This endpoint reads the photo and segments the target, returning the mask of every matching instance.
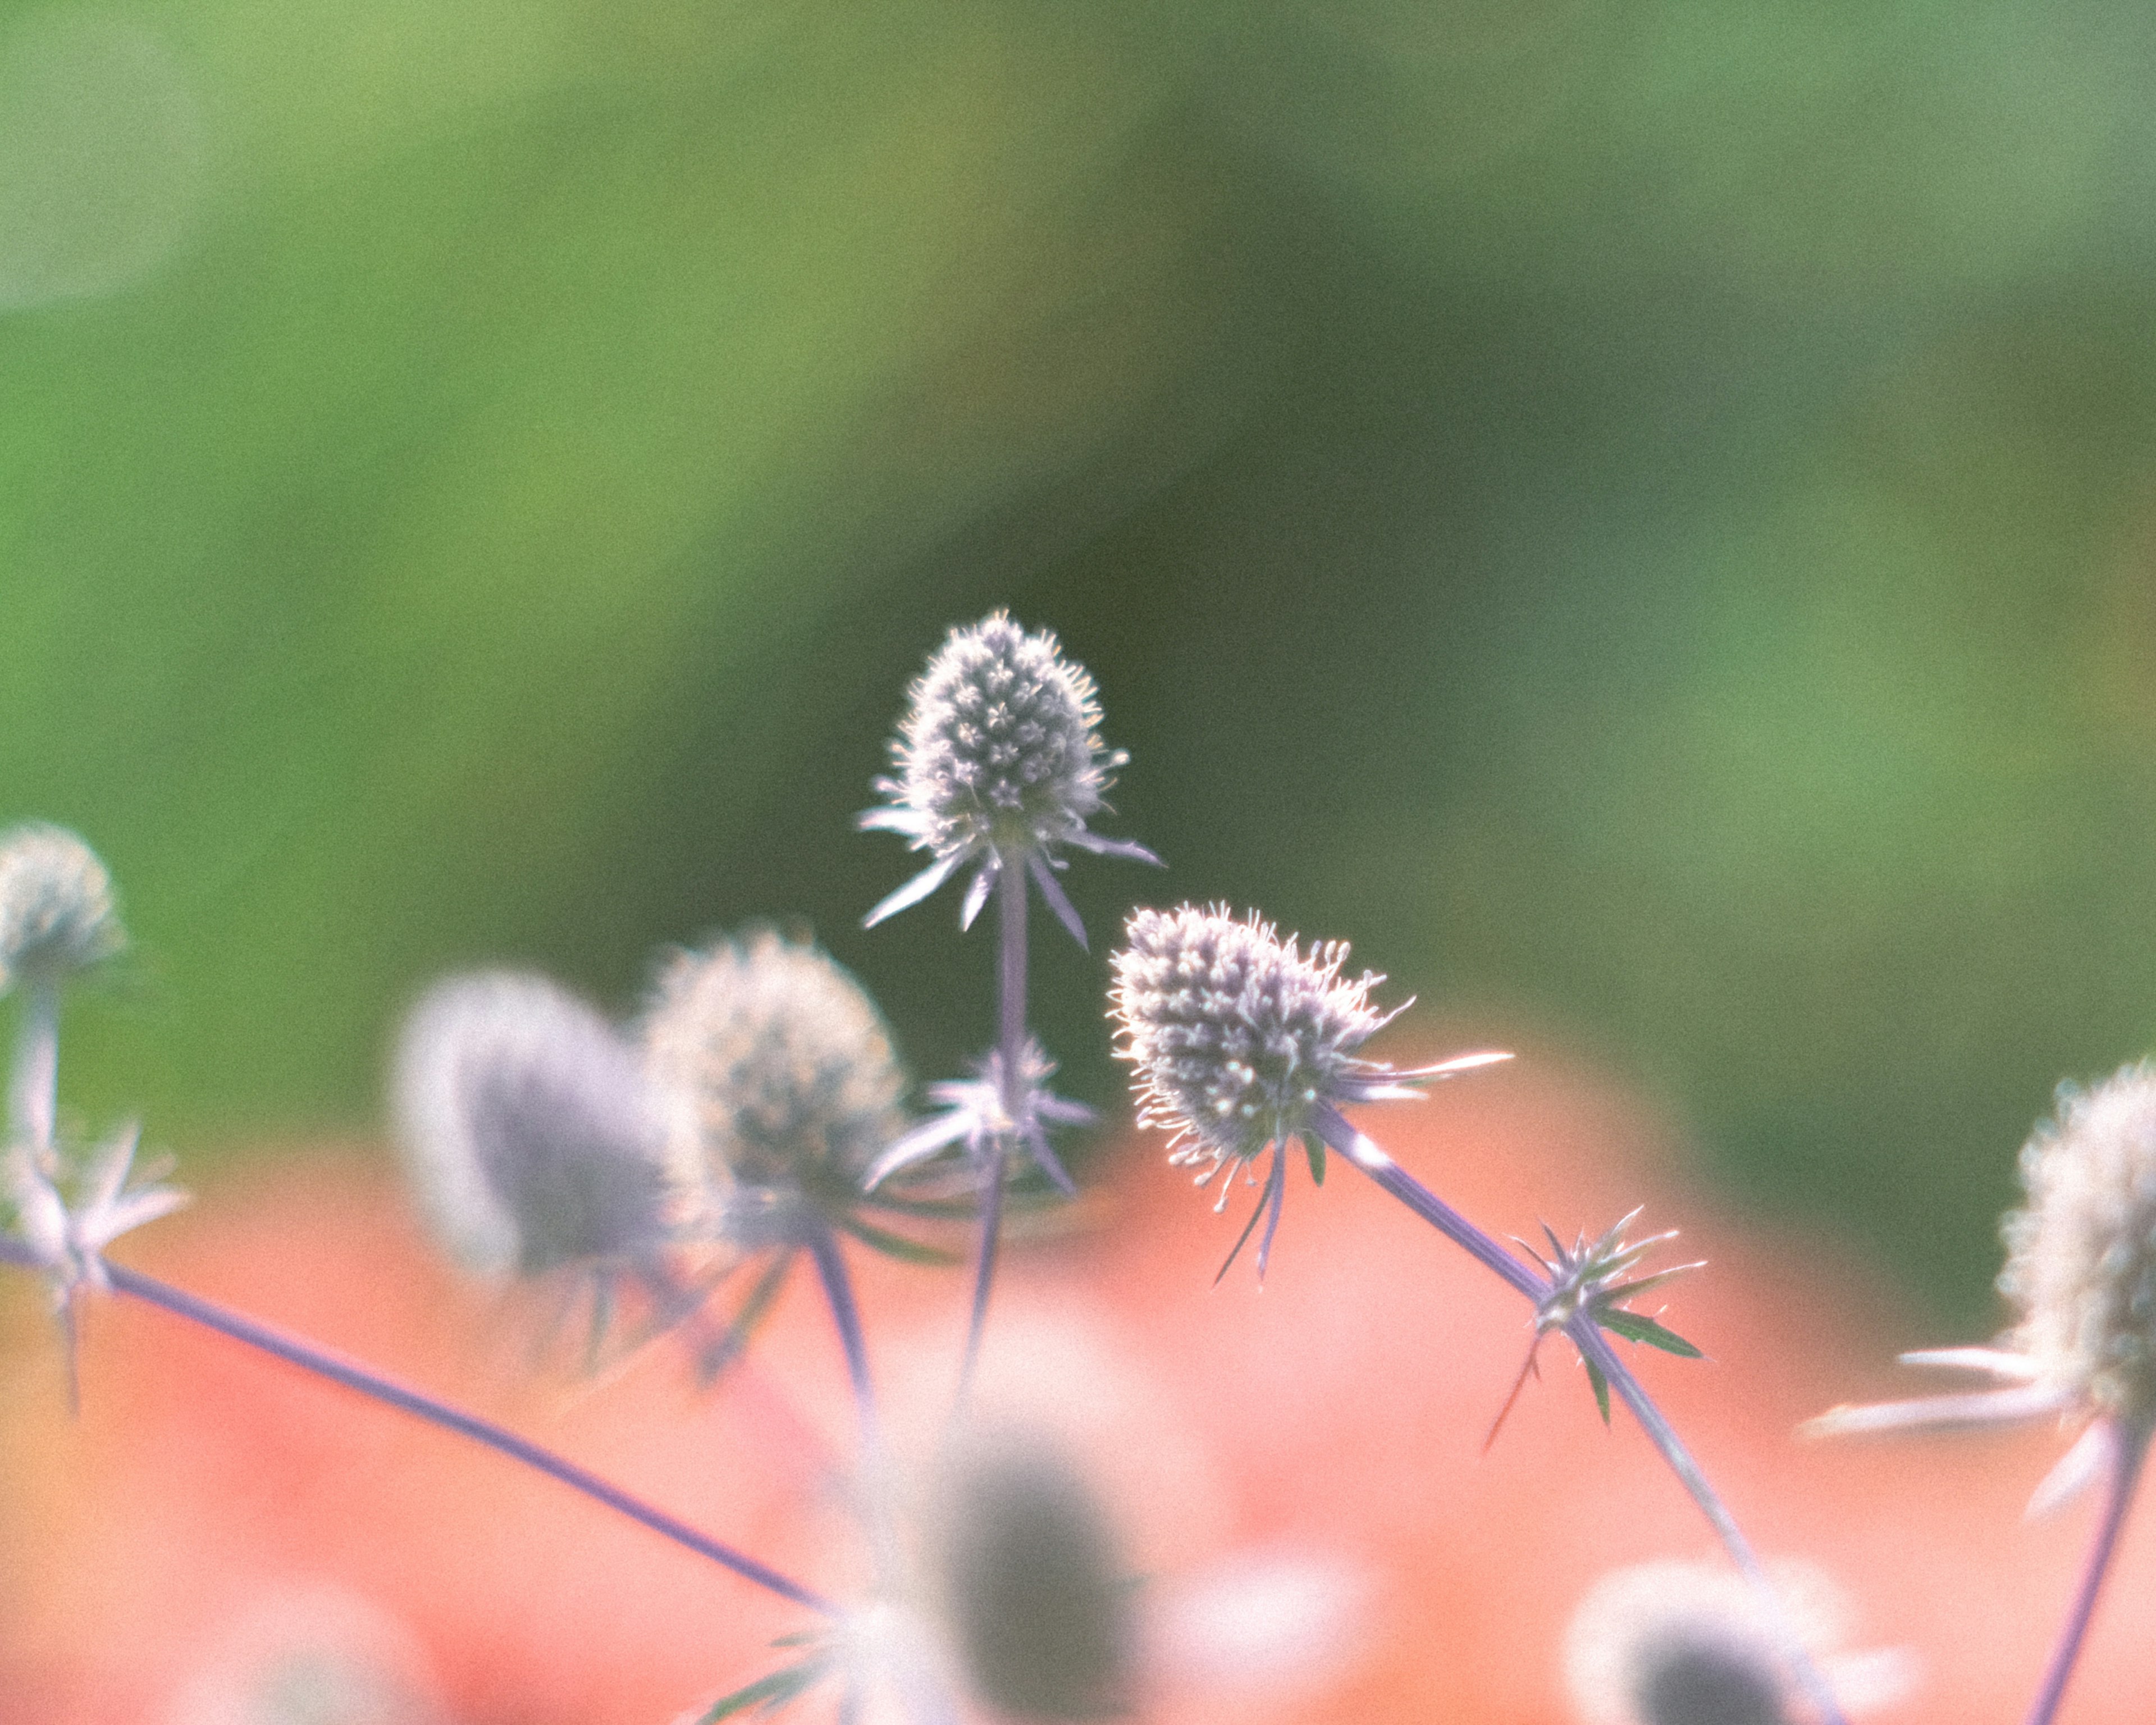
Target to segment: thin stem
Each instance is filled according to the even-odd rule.
[[[977,1266],[967,1333],[953,1409],[954,1414],[963,1409],[968,1401],[983,1341],[991,1290],[998,1262],[1007,1153],[1000,1139],[992,1145],[984,1160],[980,1194],[980,1234]]]
[[[1000,868],[997,883],[998,936],[998,1065],[1002,1115],[1014,1132],[1030,1104],[1025,1066],[1028,949],[1026,870],[1015,860]],[[1004,1191],[1010,1147],[998,1137],[983,1161],[980,1191],[980,1235],[973,1301],[953,1406],[953,1418],[962,1412],[969,1397],[985,1331],[986,1317],[998,1262]]]
[[[1774,1620],[1790,1667],[1825,1725],[1843,1725],[1843,1717],[1830,1689],[1788,1622],[1779,1598],[1742,1532],[1676,1432],[1587,1313],[1579,1314],[1563,1327],[1580,1352],[1614,1386],[1663,1458],[1705,1515],[1736,1565],[1773,1608]],[[1322,1105],[1312,1118],[1322,1138],[1374,1181],[1539,1307],[1552,1287],[1548,1279],[1440,1199],[1331,1106]]]
[[[39,978],[28,981],[23,1003],[9,1091],[9,1124],[12,1143],[43,1160],[49,1156],[54,1140],[59,1045],[59,988],[53,981]]]
[[[829,1617],[839,1614],[837,1605],[803,1584],[630,1495],[599,1476],[492,1422],[392,1380],[378,1373],[169,1284],[125,1266],[106,1264],[104,1271],[114,1291],[137,1298],[336,1384],[505,1454],[775,1594]]]
[[[2027,1717],[2027,1725],[2051,1725],[2076,1662],[2100,1592],[2112,1559],[2149,1444],[2151,1430],[2146,1426],[2113,1428],[2110,1475],[2104,1511],[2081,1584],[2038,1696]]]
[[[1650,1440],[1707,1518],[1735,1565],[1762,1597],[1772,1602],[1771,1624],[1782,1645],[1783,1656],[1821,1718],[1830,1725],[1842,1725],[1843,1717],[1831,1690],[1787,1617],[1779,1594],[1746,1537],[1675,1430],[1589,1314],[1580,1312],[1562,1327],[1584,1358],[1599,1368],[1632,1412]]]
[[[858,1305],[841,1248],[830,1230],[819,1223],[809,1230],[805,1242],[814,1260],[845,1357],[865,1451],[873,1469],[880,1471],[881,1444],[876,1405]]]

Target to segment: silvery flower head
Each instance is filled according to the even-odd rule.
[[[867,1169],[906,1127],[900,1104],[906,1083],[880,1012],[853,977],[819,947],[760,927],[675,957],[660,976],[643,1027],[648,1067],[672,1101],[675,1158],[688,1176],[718,1193],[736,1236],[753,1244],[760,1230],[790,1238],[805,1219],[801,1207],[835,1217],[859,1202]]]
[[[496,971],[454,978],[432,988],[407,1018],[394,1060],[393,1105],[406,1164],[429,1219],[459,1259],[483,1274],[537,1273],[573,1262],[602,1265],[648,1260],[665,1248],[680,1217],[680,1187],[669,1168],[665,1113],[633,1048],[598,1014],[545,977]]]
[[[2019,1156],[2026,1204],[2002,1223],[2009,1255],[1998,1286],[2018,1309],[2019,1321],[1995,1348],[1958,1348],[1904,1354],[1904,1363],[1981,1373],[1999,1388],[1832,1411],[1808,1425],[1813,1435],[1994,1425],[2062,1414],[2093,1421],[2035,1493],[2030,1512],[2038,1515],[2066,1501],[2097,1477],[2119,1442],[2145,1443],[2156,1424],[2156,1065],[2146,1061],[2128,1065],[2090,1090],[2062,1085],[2056,1118],[2040,1124]]]
[[[1139,1124],[1173,1131],[1171,1163],[1201,1166],[1199,1186],[1225,1168],[1245,1171],[1270,1147],[1276,1153],[1265,1202],[1271,1214],[1259,1258],[1262,1273],[1282,1190],[1285,1148],[1298,1138],[1305,1143],[1313,1177],[1322,1179],[1324,1142],[1335,1136],[1337,1105],[1417,1096],[1412,1085],[1507,1058],[1501,1053],[1477,1054],[1408,1071],[1363,1058],[1356,1051],[1399,1013],[1376,1009],[1368,997],[1382,976],[1344,977],[1345,942],[1317,945],[1306,954],[1254,912],[1239,921],[1221,904],[1202,909],[1187,904],[1169,913],[1141,907],[1127,920],[1127,945],[1111,958],[1111,1012],[1122,1037],[1116,1056],[1132,1065],[1141,1097]]]
[[[962,868],[978,865],[961,920],[969,926],[1000,870],[1026,865],[1057,914],[1084,943],[1075,917],[1050,872],[1060,845],[1157,862],[1142,845],[1101,838],[1087,829],[1126,754],[1106,748],[1099,734],[1100,711],[1091,675],[1064,655],[1052,632],[1029,632],[999,610],[975,625],[952,629],[909,691],[910,702],[892,747],[896,776],[876,782],[890,802],[860,816],[861,826],[898,832],[934,857],[929,867],[877,906],[865,921],[870,926],[926,896]]]
[[[94,852],[74,834],[56,826],[28,823],[0,836],[0,990],[20,980],[50,984],[120,952],[126,943],[108,872]]]

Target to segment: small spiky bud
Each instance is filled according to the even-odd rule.
[[[1007,1440],[981,1443],[962,1453],[948,1485],[937,1557],[943,1611],[973,1696],[1003,1717],[1063,1721],[1103,1718],[1127,1705],[1134,1640],[1130,1590],[1106,1518],[1081,1476],[1050,1447]]]
[[[543,976],[502,972],[457,977],[435,986],[408,1017],[395,1060],[393,1104],[408,1168],[430,1219],[459,1258],[482,1273],[538,1273],[568,1262],[636,1260],[662,1248],[678,1219],[677,1184],[668,1172],[665,1113],[633,1050],[605,1019]]]
[[[1140,1123],[1176,1132],[1178,1162],[1245,1163],[1273,1144],[1308,1132],[1319,1102],[1363,1100],[1378,1077],[1396,1078],[1353,1053],[1394,1016],[1371,1005],[1368,990],[1383,978],[1370,973],[1351,981],[1340,973],[1349,948],[1340,942],[1314,947],[1306,957],[1254,913],[1238,922],[1223,904],[1203,909],[1186,905],[1170,913],[1141,907],[1127,919],[1126,947],[1112,957],[1111,1014],[1122,1033],[1117,1057],[1132,1064],[1141,1090]]]
[[[120,951],[126,939],[117,915],[110,879],[103,864],[78,835],[58,826],[28,823],[0,836],[0,991],[20,980],[50,983],[93,965]]]
[[[866,1169],[905,1127],[899,1105],[906,1085],[884,1020],[871,999],[850,973],[814,944],[792,942],[769,928],[756,928],[701,951],[679,954],[661,975],[643,1027],[649,1068],[675,1102],[675,1155],[688,1176],[707,1184],[742,1183],[843,1209],[858,1199]]]
[[[2020,1166],[2028,1205],[2006,1217],[2003,1230],[2010,1253],[1999,1286],[2020,1307],[2021,1320],[2005,1345],[2028,1358],[2038,1381],[2143,1430],[2156,1422],[2156,1065],[2143,1062],[2125,1067],[2090,1091],[2061,1086],[2056,1120],[2041,1124],[2020,1153]]]
[[[910,690],[910,705],[892,749],[899,777],[882,787],[922,819],[927,847],[940,858],[992,848],[1009,858],[1070,839],[1101,807],[1103,795],[1125,756],[1106,749],[1097,732],[1101,716],[1094,681],[1084,669],[1065,656],[1051,631],[1029,633],[1000,609],[974,626],[953,629]]]

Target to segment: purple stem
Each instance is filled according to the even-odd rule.
[[[873,1463],[880,1463],[880,1439],[875,1395],[857,1301],[839,1244],[829,1229],[818,1222],[808,1234],[806,1243],[814,1260],[845,1357],[866,1455]]]
[[[1736,1566],[1774,1606],[1774,1620],[1791,1669],[1825,1725],[1844,1725],[1843,1717],[1827,1684],[1793,1630],[1789,1628],[1778,1594],[1740,1529],[1677,1435],[1588,1313],[1581,1312],[1563,1326],[1566,1335],[1617,1390],[1652,1443],[1707,1518]],[[1553,1286],[1547,1277],[1441,1200],[1329,1105],[1321,1104],[1312,1119],[1324,1141],[1383,1188],[1539,1307]]]
[[[2076,1598],[2041,1689],[2027,1717],[2027,1725],[2051,1725],[2076,1661],[2121,1533],[2150,1441],[2150,1429],[2145,1425],[2134,1428],[2114,1427],[2110,1476],[2104,1512]]]
[[[839,1614],[837,1605],[803,1584],[629,1494],[599,1476],[494,1423],[394,1381],[380,1373],[169,1284],[122,1266],[106,1264],[105,1275],[114,1291],[146,1301],[300,1368],[505,1454],[783,1598],[830,1617]]]
[[[980,1240],[968,1325],[954,1404],[954,1412],[963,1409],[968,1400],[984,1333],[989,1298],[997,1266],[1007,1153],[1000,1139],[993,1143],[985,1159],[980,1196]]]
[[[1001,1106],[1005,1121],[1020,1122],[1029,1102],[1025,1070],[1028,908],[1025,868],[1014,860],[1001,867],[997,884],[998,920],[998,1056]],[[966,1404],[976,1370],[998,1260],[1003,1194],[1009,1148],[998,1138],[985,1158],[981,1192],[981,1231],[973,1295],[953,1411],[955,1415]]]

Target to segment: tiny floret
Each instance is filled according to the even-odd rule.
[[[1368,994],[1383,978],[1369,973],[1351,981],[1340,973],[1349,948],[1341,942],[1317,946],[1306,956],[1254,913],[1239,922],[1221,905],[1203,909],[1186,905],[1171,912],[1140,908],[1127,919],[1126,947],[1113,956],[1111,1012],[1123,1038],[1116,1056],[1132,1064],[1141,1093],[1140,1123],[1176,1132],[1178,1162],[1209,1163],[1208,1174],[1309,1131],[1321,1101],[1360,1100],[1373,1078],[1399,1076],[1355,1057],[1355,1051],[1394,1015],[1372,1006]]]
[[[29,823],[0,837],[0,990],[20,980],[49,984],[117,953],[126,944],[109,874],[95,853],[75,834],[54,825]]]
[[[542,976],[502,972],[456,977],[436,986],[408,1017],[394,1062],[393,1098],[400,1142],[424,1210],[458,1258],[483,1274],[537,1273],[573,1262],[600,1266],[643,1260],[664,1248],[680,1215],[679,1187],[668,1169],[665,1114],[631,1046],[597,1013]]]
[[[661,974],[643,1028],[648,1067],[670,1099],[675,1158],[685,1176],[720,1194],[730,1184],[758,1189],[785,1209],[798,1198],[817,1208],[841,1211],[858,1199],[870,1165],[905,1129],[900,1103],[906,1084],[881,1014],[855,979],[820,948],[762,927],[676,957]]]
[[[2010,1251],[1999,1285],[2021,1315],[2005,1346],[2027,1358],[2039,1383],[2067,1393],[2092,1409],[2144,1429],[2156,1420],[2156,1065],[2143,1062],[2127,1066],[2090,1091],[2062,1086],[2056,1118],[2039,1127],[2020,1155],[2027,1206],[2007,1216],[2002,1230]]]

